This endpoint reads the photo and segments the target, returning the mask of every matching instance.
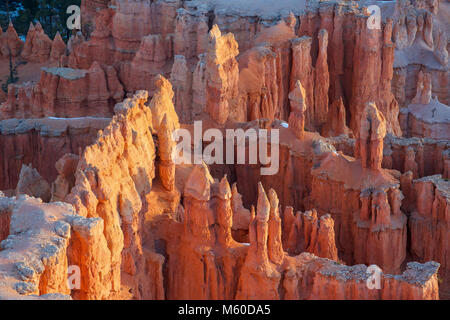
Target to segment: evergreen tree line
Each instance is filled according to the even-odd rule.
[[[30,23],[40,22],[46,34],[52,39],[53,39],[58,30],[65,41],[71,36],[71,31],[67,28],[66,23],[69,16],[66,12],[68,7],[72,5],[81,5],[81,0],[0,0],[0,24],[4,31],[5,31],[8,26],[10,18],[18,34],[25,37],[27,33]]]

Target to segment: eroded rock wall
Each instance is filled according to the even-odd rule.
[[[10,85],[8,89],[8,99],[0,108],[0,115],[1,119],[16,118],[69,117],[84,117],[88,116],[105,117],[112,117],[114,104],[123,99],[124,93],[122,86],[118,80],[115,69],[111,67],[103,68],[95,61],[88,70],[53,67],[49,68],[44,68],[41,73],[41,78],[37,84]]]
[[[449,230],[450,184],[448,180],[443,179],[441,175],[434,175],[413,181],[413,195],[412,201],[413,209],[409,221],[409,227],[411,231],[411,251],[415,259],[422,261],[433,259],[441,262],[440,274],[443,280],[443,284],[448,291],[449,285],[449,270],[450,262],[448,254],[450,238]]]
[[[111,283],[110,297],[120,297],[122,285],[128,288],[135,298],[162,298],[162,278],[157,279],[147,278],[146,270],[153,267],[149,263],[158,263],[160,271],[164,259],[147,259],[143,252],[144,217],[149,204],[146,197],[151,192],[156,166],[155,162],[157,151],[152,135],[164,130],[161,121],[169,121],[170,132],[179,126],[178,118],[170,102],[173,96],[172,86],[161,76],[156,83],[158,90],[150,104],[150,108],[144,105],[148,97],[147,91],[140,91],[133,97],[115,106],[116,114],[109,125],[100,133],[97,142],[85,149],[78,163],[75,186],[65,200],[75,206],[80,215],[88,217],[101,217],[105,223],[104,233],[108,246],[110,257],[110,268],[104,278]],[[160,288],[152,291],[151,287]]]

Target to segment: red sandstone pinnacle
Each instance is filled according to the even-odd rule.
[[[72,227],[71,245],[69,249],[68,256],[70,263],[79,267],[82,275],[81,279],[80,290],[74,291],[74,298],[82,300],[93,300],[108,299],[113,285],[109,280],[111,265],[111,254],[108,249],[107,242],[104,235],[104,220],[97,218],[86,219],[76,215],[68,219]]]
[[[328,94],[330,83],[330,79],[329,75],[327,58],[328,58],[327,52],[328,48],[328,39],[329,35],[326,29],[321,29],[318,34],[319,50],[318,58],[315,67],[314,103],[315,123],[319,132],[323,125],[326,123],[330,116],[328,112],[329,109],[328,106],[329,103]]]
[[[34,27],[32,23],[30,23],[30,27],[27,35],[25,44],[21,53],[22,58],[28,61],[40,63],[45,62],[49,60],[52,49],[52,41],[45,33],[40,23],[38,21]]]
[[[412,101],[412,103],[416,104],[420,104],[427,105],[431,102],[431,92],[432,87],[431,86],[431,78],[430,73],[426,73],[424,74],[421,70],[418,74],[417,87],[416,95]]]
[[[61,57],[65,54],[66,50],[66,45],[63,40],[59,32],[57,32],[53,40],[50,55],[50,59],[54,61],[60,61]]]
[[[159,132],[160,126],[164,116],[167,116],[167,127],[171,132],[176,129],[180,127],[178,116],[175,110],[172,99],[174,95],[173,91],[172,86],[169,81],[162,76],[158,75],[155,80],[156,90],[155,94],[154,94],[149,106],[152,112],[153,119],[152,123],[153,125],[153,129],[157,132]]]
[[[329,108],[329,114],[327,120],[327,122],[323,128],[321,134],[324,136],[338,136],[344,134],[349,135],[350,131],[346,124],[346,112],[345,107],[343,103],[342,96],[340,98],[332,103]]]
[[[423,260],[429,260],[431,259],[439,261],[441,265],[439,272],[443,280],[442,285],[447,288],[450,284],[449,276],[450,272],[449,244],[450,240],[450,203],[449,199],[450,181],[442,179],[441,175],[434,175],[413,181],[413,196],[412,198],[416,200],[413,204],[413,209],[409,221],[409,225],[411,236],[411,250],[413,254]]]
[[[292,40],[292,57],[293,55],[290,85],[290,91],[296,90],[298,79],[301,83],[305,92],[303,96],[307,108],[305,112],[305,126],[310,129],[315,128],[314,123],[314,71],[311,58],[311,48],[312,38],[305,36]]]
[[[387,195],[385,192],[377,192],[372,194],[372,206],[371,208],[372,212],[371,216],[373,225],[384,226],[389,226],[391,223],[391,209],[388,202]]]
[[[191,72],[189,72],[186,59],[184,56],[178,55],[174,55],[174,61],[171,72],[170,81],[173,87],[174,91],[174,103],[175,109],[181,121],[188,122],[192,120],[193,116],[193,112],[189,110],[192,104],[192,93],[190,88],[193,77]]]
[[[160,124],[159,131],[158,129],[159,147],[159,155],[161,160],[166,161],[171,161],[172,159],[172,152],[175,145],[175,143],[172,138],[172,132],[170,131],[170,127],[167,114],[164,114],[164,116]]]
[[[218,241],[222,246],[226,247],[230,245],[234,241],[232,237],[231,230],[233,223],[233,215],[231,203],[231,197],[232,195],[226,174],[218,184],[216,195],[219,198],[218,203],[216,216],[219,229],[217,236]]]
[[[285,251],[289,252],[288,244],[290,232],[295,220],[294,210],[292,206],[286,206],[284,211],[283,214],[282,223],[283,227],[282,232],[282,241],[283,247]]]
[[[191,173],[185,185],[184,194],[197,200],[202,201],[208,201],[210,198],[210,193],[211,185],[214,181],[210,174],[206,164],[203,163],[202,165],[197,165]]]
[[[238,45],[234,38],[233,34],[229,33],[225,35],[222,35],[217,25],[214,25],[209,34],[209,43],[206,58],[206,108],[212,119],[220,124],[224,124],[228,118],[230,110],[230,104],[233,104],[232,100],[237,98],[238,93],[239,73],[238,64],[235,57],[239,54]]]
[[[402,193],[394,190],[399,188],[399,181],[394,176],[396,172],[383,169],[371,170],[363,168],[359,160],[346,156],[341,153],[328,152],[326,157],[321,160],[319,165],[312,169],[312,188],[309,205],[322,214],[330,213],[335,221],[336,226],[336,245],[339,250],[339,257],[349,265],[357,263],[376,264],[388,272],[398,272],[406,256],[407,236],[407,217],[399,210],[402,199]]]
[[[164,67],[171,58],[171,39],[168,37],[164,38],[163,35],[157,34],[151,34],[142,38],[142,40],[138,49],[131,62],[127,61],[121,63],[120,72],[120,78],[128,92],[132,92],[143,88],[147,90],[152,94],[157,89],[155,86],[156,77],[164,71]],[[109,63],[114,65],[114,60]]]
[[[257,261],[262,264],[268,264],[269,259],[268,254],[267,243],[269,230],[268,227],[268,222],[270,215],[271,206],[264,189],[261,183],[259,181],[258,186],[258,199],[256,215],[254,222],[251,224],[254,230],[255,238],[256,242],[250,245],[254,245],[256,257]]]
[[[32,22],[30,22],[30,25],[27,34],[25,43],[21,53],[22,58],[28,58],[32,53],[33,46],[32,42],[36,32],[35,28]]]
[[[244,49],[239,57],[240,77],[240,100],[246,107],[243,113],[247,113],[247,120],[264,119],[287,119],[289,115],[289,103],[288,96],[290,89],[290,80],[289,76],[292,62],[291,53],[291,39],[296,37],[295,30],[296,18],[290,15],[273,26],[262,29],[251,42],[254,47],[246,51]],[[239,106],[230,114],[230,119],[236,121],[241,121],[241,107]]]
[[[317,241],[313,251],[316,255],[320,257],[325,257],[337,261],[338,259],[338,254],[335,242],[334,225],[334,221],[328,213],[327,215],[321,216],[319,224],[319,229],[317,237]]]
[[[7,97],[6,93],[2,90],[0,90],[0,104],[6,101]]]
[[[227,299],[234,298],[236,282],[236,275],[242,262],[245,246],[234,241],[231,234],[232,221],[231,192],[226,176],[222,178],[220,182],[213,180],[206,165],[205,164],[194,167],[185,184],[184,197],[185,212],[183,222],[173,226],[181,229],[179,240],[170,247],[169,269],[174,275],[169,284],[169,289],[173,298],[186,297],[193,297],[197,299]]]
[[[50,186],[48,182],[43,179],[36,169],[34,169],[31,166],[23,165],[20,174],[19,181],[17,185],[16,192],[16,196],[19,196],[21,194],[25,194],[33,197],[40,198],[46,202],[50,202],[51,195]]]
[[[423,34],[423,38],[426,44],[431,48],[435,47],[434,46],[433,35],[433,16],[431,12],[426,12],[424,22]]]
[[[450,152],[448,149],[445,153],[443,152],[444,165],[443,176],[444,179],[449,179],[450,181]]]
[[[391,91],[391,81],[393,76],[394,54],[395,47],[389,41],[391,30],[389,22],[380,29],[367,29],[367,17],[359,16],[355,19],[357,29],[355,39],[355,44],[353,52],[353,64],[352,87],[350,103],[350,110],[351,116],[350,127],[355,133],[359,130],[358,123],[361,113],[364,109],[367,102],[372,101],[376,103],[377,107],[386,119],[386,125],[387,131],[398,136],[402,135],[398,119],[399,106],[394,96]]]
[[[381,169],[381,165],[383,157],[383,140],[386,134],[386,122],[383,114],[379,112],[375,104],[371,102],[366,104],[365,108],[361,115],[359,125],[359,130],[357,134],[357,139],[356,154],[358,159],[361,159],[362,168],[368,168],[377,170]]]
[[[232,187],[232,199],[231,197],[233,212],[233,228],[236,229],[248,230],[248,226],[250,222],[250,211],[243,206],[242,196],[239,193],[235,182]]]
[[[413,173],[410,171],[408,171],[401,175],[400,180],[400,190],[401,188],[403,195],[404,193],[404,200],[402,204],[402,209],[406,212],[411,212],[413,205],[415,204],[413,198],[414,200],[413,187]]]
[[[145,256],[139,254],[140,258],[128,259],[136,252],[142,252],[142,246],[139,230],[144,214],[141,209],[148,206],[146,196],[151,190],[152,182],[155,175],[155,146],[152,136],[152,111],[144,104],[147,100],[149,94],[144,91],[138,91],[133,97],[115,106],[116,113],[111,122],[104,130],[100,131],[96,142],[85,149],[80,159],[77,170],[75,186],[70,194],[66,197],[66,201],[72,203],[80,215],[90,217],[99,217],[103,219],[105,224],[103,233],[107,242],[110,259],[103,265],[109,264],[102,276],[102,280],[111,286],[111,290],[107,290],[111,298],[120,293],[121,283],[121,272],[135,277],[133,279],[125,278],[124,282],[138,292],[137,288],[140,277],[146,268]]]
[[[305,116],[306,118],[305,112],[308,108],[306,101],[306,95],[305,90],[302,85],[300,81],[298,80],[295,85],[295,86],[289,95],[290,102],[291,106],[291,112],[289,116],[289,120],[288,120],[290,131],[291,129],[298,139],[302,139],[304,134],[305,120]]]
[[[405,155],[404,166],[404,171],[411,171],[411,174],[412,172],[414,178],[419,178],[419,173],[418,166],[416,160],[416,155],[414,150],[411,146],[406,149]]]
[[[2,38],[0,42],[0,53],[5,57],[11,56],[14,57],[18,57],[22,50],[24,44],[20,39],[11,21],[10,22],[8,28],[2,35],[0,32],[0,35]]]
[[[270,204],[270,215],[268,223],[268,251],[269,259],[276,264],[281,264],[284,257],[284,253],[282,245],[281,232],[281,221],[279,211],[279,200],[276,193],[274,189],[270,189],[268,193],[269,200]]]
[[[160,159],[159,170],[160,178],[163,185],[166,190],[170,191],[174,190],[175,186],[175,164],[172,160],[172,154],[175,147],[175,143],[172,138],[172,131],[169,126],[169,123],[167,119],[167,114],[165,114],[160,126],[158,133],[159,142],[159,146],[158,150]]]
[[[278,251],[271,251],[270,256],[268,253],[268,239],[271,239],[271,248],[275,244],[273,240],[277,239],[281,240],[281,235],[278,236],[273,234],[269,236],[269,232],[281,232],[280,224],[275,225],[276,221],[272,221],[272,228],[269,229],[268,224],[270,217],[271,206],[264,189],[261,183],[258,183],[258,199],[257,212],[255,217],[253,206],[251,210],[251,222],[249,228],[249,232],[250,246],[240,275],[238,287],[236,295],[236,299],[255,299],[258,297],[268,299],[279,299],[278,289],[278,282],[282,279],[275,261],[270,261],[268,257],[274,257],[279,258],[276,253]],[[273,204],[276,204],[275,197],[271,196]],[[258,292],[259,288],[264,288],[264,291]]]
[[[79,159],[78,155],[68,153],[66,154],[56,162],[55,166],[58,173],[58,176],[55,181],[52,185],[52,195],[51,202],[63,201],[70,192],[75,183],[75,174],[77,167]]]
[[[299,212],[294,216],[291,209],[286,208],[284,220],[285,226],[283,233],[286,232],[286,237],[284,242],[284,246],[287,252],[291,255],[296,255],[302,252],[309,252],[321,257],[328,258],[337,261],[338,259],[336,244],[335,243],[334,222],[330,215],[326,214],[319,218],[318,218],[316,209],[305,213]]]
[[[361,207],[359,218],[355,219],[356,225],[354,226],[358,242],[355,251],[355,260],[371,264],[375,263],[389,272],[399,272],[399,266],[405,258],[406,254],[406,217],[402,212],[400,208],[402,201],[404,198],[402,192],[395,188],[387,191],[379,190],[363,189],[360,195]],[[390,250],[380,249],[389,245],[389,243],[397,243]],[[367,243],[362,244],[364,237]]]
[[[277,68],[282,57],[276,53],[273,47],[266,42],[261,42],[241,55],[239,61],[240,70],[239,79],[239,104],[243,107],[236,107],[230,115],[229,119],[235,121],[250,121],[258,119],[274,119],[278,113],[280,118],[284,112],[280,108],[280,99],[287,98],[287,91],[286,92],[286,97],[281,97],[280,92],[283,88],[280,75],[277,75]],[[284,90],[288,90],[287,86]]]
[[[194,71],[192,81],[192,95],[193,93],[192,102],[192,118],[196,117],[206,111],[206,63],[206,54],[202,54],[198,56],[199,60]]]

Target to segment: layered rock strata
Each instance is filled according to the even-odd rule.
[[[88,118],[66,119],[53,118],[33,119],[12,119],[0,121],[0,148],[2,151],[2,161],[0,165],[0,190],[11,190],[16,188],[22,166],[31,164],[48,183],[52,183],[58,174],[54,164],[66,153],[79,154],[82,150],[96,139],[98,131],[105,128],[111,119],[105,118]]]
[[[413,195],[411,199],[413,207],[409,221],[409,227],[411,234],[411,251],[415,259],[422,261],[433,259],[441,263],[440,273],[444,285],[448,291],[450,285],[449,281],[450,263],[448,250],[449,250],[450,235],[449,230],[450,190],[450,182],[439,175],[434,175],[413,181]]]
[[[107,117],[112,115],[114,105],[123,99],[124,93],[122,86],[118,80],[115,69],[111,67],[103,68],[95,61],[88,70],[84,70],[54,67],[50,68],[43,68],[39,82],[35,85],[28,83],[21,85],[10,85],[8,89],[8,99],[0,108],[0,119],[15,118],[68,117],[84,117],[88,116]]]

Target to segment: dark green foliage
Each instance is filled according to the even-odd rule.
[[[9,23],[9,18],[14,19],[14,17],[13,13],[17,10],[20,3],[20,1],[14,0],[1,0],[0,3],[0,26],[5,30]]]
[[[35,24],[38,20],[46,33],[52,40],[58,30],[65,41],[71,35],[71,31],[67,29],[66,23],[69,16],[66,12],[67,8],[71,5],[81,5],[81,0],[25,0],[21,1],[13,0],[0,0],[0,24],[5,31],[7,27],[10,17],[14,24],[15,29],[20,36],[26,36],[31,21]]]
[[[9,54],[9,75],[5,83],[1,85],[1,89],[6,93],[8,92],[8,88],[9,84],[16,83],[19,79],[17,76],[17,68],[19,64],[17,64],[13,65],[12,58],[11,54],[10,56]]]
[[[0,10],[7,13],[16,11],[20,3],[20,1],[16,0],[2,0],[0,3]]]

